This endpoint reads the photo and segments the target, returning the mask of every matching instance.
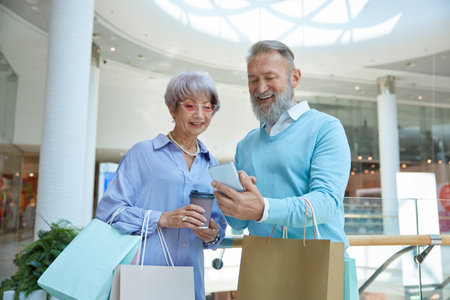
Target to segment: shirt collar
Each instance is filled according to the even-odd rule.
[[[308,102],[305,100],[293,106],[287,111],[283,113],[280,117],[277,122],[280,120],[288,119],[289,117],[294,121],[296,121],[299,117],[310,109]],[[260,127],[263,128],[264,126],[268,127],[265,122],[260,122]]]
[[[295,105],[288,110],[288,113],[291,118],[295,121],[302,115],[310,109],[308,102],[305,100]]]
[[[153,144],[155,150],[158,150],[164,147],[168,144],[171,143],[170,139],[165,135],[160,133],[154,140]],[[206,155],[208,159],[210,159],[210,155],[209,151],[205,145],[199,140],[198,141],[199,146],[200,150],[200,153],[202,153]]]

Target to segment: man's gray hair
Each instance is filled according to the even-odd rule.
[[[213,113],[217,112],[220,106],[220,102],[216,88],[212,78],[203,72],[184,71],[174,76],[167,85],[165,94],[164,96],[166,105],[170,108],[172,112],[177,112],[177,104],[182,101],[187,97],[194,97],[200,95],[206,95],[210,100],[212,104],[216,104],[217,106]]]
[[[254,43],[249,50],[249,54],[247,57],[247,63],[254,57],[259,54],[264,53],[270,51],[275,51],[279,52],[282,56],[286,58],[290,66],[290,72],[292,72],[295,68],[294,55],[290,48],[283,43],[275,40],[264,40]]]

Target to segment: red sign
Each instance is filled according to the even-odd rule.
[[[441,204],[445,210],[450,212],[450,184],[445,184],[447,185],[443,185],[440,190],[439,197]]]

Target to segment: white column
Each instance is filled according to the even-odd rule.
[[[89,80],[94,9],[94,0],[65,0],[63,1],[52,1],[49,37],[45,110],[40,157],[37,211],[35,233],[42,229],[48,229],[46,222],[51,223],[62,219],[66,219],[78,226],[84,225],[84,212],[83,205],[86,150],[87,112],[89,92]]]
[[[83,224],[88,224],[91,220],[93,215],[94,185],[95,168],[96,148],[97,117],[98,105],[99,79],[100,72],[99,67],[100,50],[94,43],[92,46],[92,52],[90,72],[89,97],[87,112],[87,124],[86,139],[87,137],[86,146],[86,150],[84,188],[85,193],[83,199],[84,207],[83,220]]]
[[[397,110],[395,90],[395,76],[385,76],[377,79],[379,92],[377,97],[378,109],[379,150],[380,156],[380,167],[381,181],[382,203],[384,220],[383,224],[384,228],[384,234],[398,234],[398,210],[396,186],[396,174],[399,170],[400,159],[399,158],[399,140],[397,116]]]

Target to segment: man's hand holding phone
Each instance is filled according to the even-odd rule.
[[[225,215],[244,220],[259,220],[262,218],[264,210],[264,200],[257,187],[256,186],[256,178],[252,176],[248,176],[244,171],[239,171],[238,176],[241,186],[246,190],[240,192],[222,183],[216,181],[212,181],[212,185],[215,189],[214,194],[217,200],[219,207]]]

